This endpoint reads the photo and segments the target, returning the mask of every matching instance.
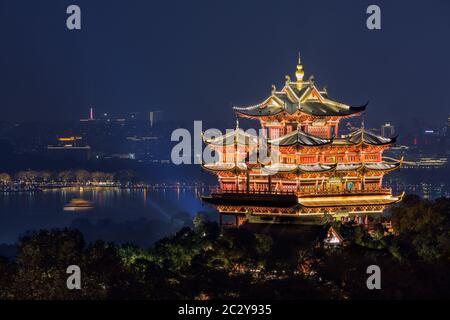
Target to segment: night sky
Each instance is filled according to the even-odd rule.
[[[168,116],[178,119],[233,120],[232,105],[258,104],[269,95],[272,83],[281,88],[286,74],[294,76],[297,55],[300,50],[307,78],[312,73],[319,87],[326,85],[330,96],[338,101],[358,106],[370,100],[366,118],[373,123],[425,117],[428,122],[443,123],[450,113],[450,1],[237,1],[225,0],[217,1],[59,0],[0,0],[0,95],[1,121],[74,120],[87,115],[89,106],[94,105],[98,113],[124,114],[131,111],[164,110]],[[82,31],[69,31],[66,27],[66,7],[71,4],[79,4],[82,12]],[[382,12],[382,30],[372,32],[366,28],[366,7],[371,4],[379,4]]]

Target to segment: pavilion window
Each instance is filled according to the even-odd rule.
[[[226,191],[231,191],[235,189],[235,183],[225,182],[223,184],[223,189]]]
[[[287,161],[286,162],[290,164],[296,163],[295,162],[295,158],[291,157],[287,157],[286,159]]]
[[[304,156],[300,158],[300,162],[306,164],[315,163],[316,161],[316,156]]]
[[[297,189],[297,185],[295,184],[284,184],[283,187],[282,191],[287,192],[295,192]]]
[[[281,132],[280,128],[271,128],[270,132],[271,138],[272,139],[276,139],[280,137],[281,133]]]
[[[365,160],[370,161],[374,161],[374,162],[378,161],[379,156],[377,154],[373,155],[375,154],[366,154],[365,156]]]

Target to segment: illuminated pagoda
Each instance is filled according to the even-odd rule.
[[[220,214],[220,220],[223,225],[239,226],[245,222],[254,223],[296,223],[313,224],[322,221],[325,214],[338,219],[367,219],[368,215],[382,213],[386,206],[400,201],[402,197],[392,195],[391,189],[383,186],[383,175],[401,167],[402,160],[388,161],[383,160],[383,151],[395,142],[395,137],[381,137],[364,128],[363,123],[360,128],[346,135],[339,135],[339,124],[341,120],[361,115],[368,105],[353,107],[331,100],[326,89],[320,90],[316,87],[313,76],[305,81],[303,67],[299,58],[294,82],[288,75],[283,88],[279,91],[273,86],[271,95],[260,104],[246,107],[234,107],[236,114],[241,117],[260,121],[263,135],[257,135],[241,129],[237,120],[236,128],[219,137],[203,138],[208,147],[219,155],[215,162],[202,164],[204,169],[218,176],[219,187],[208,196],[202,196],[204,201],[215,206]],[[261,153],[261,146],[266,146],[271,161],[249,161],[252,155]]]

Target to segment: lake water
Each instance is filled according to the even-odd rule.
[[[198,195],[207,191],[194,188],[164,189],[152,190],[135,190],[112,188],[82,189],[75,188],[60,190],[48,190],[38,193],[0,194],[0,243],[15,243],[21,235],[30,230],[73,227],[81,230],[90,242],[98,239],[117,242],[132,242],[142,246],[148,246],[158,239],[174,232],[190,222],[197,212],[203,211],[210,212],[214,218],[213,209],[203,205]],[[89,211],[77,212],[63,211],[64,205],[74,198],[80,198],[91,201],[95,204],[95,208]]]

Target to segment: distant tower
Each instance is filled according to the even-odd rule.
[[[150,110],[149,115],[150,126],[153,127],[154,119],[154,113],[155,112],[151,111]]]
[[[92,106],[90,109],[89,121],[90,119],[91,121],[94,120],[94,110]]]
[[[395,132],[395,127],[389,123],[387,123],[381,126],[381,136],[386,138],[390,138],[394,136]]]

